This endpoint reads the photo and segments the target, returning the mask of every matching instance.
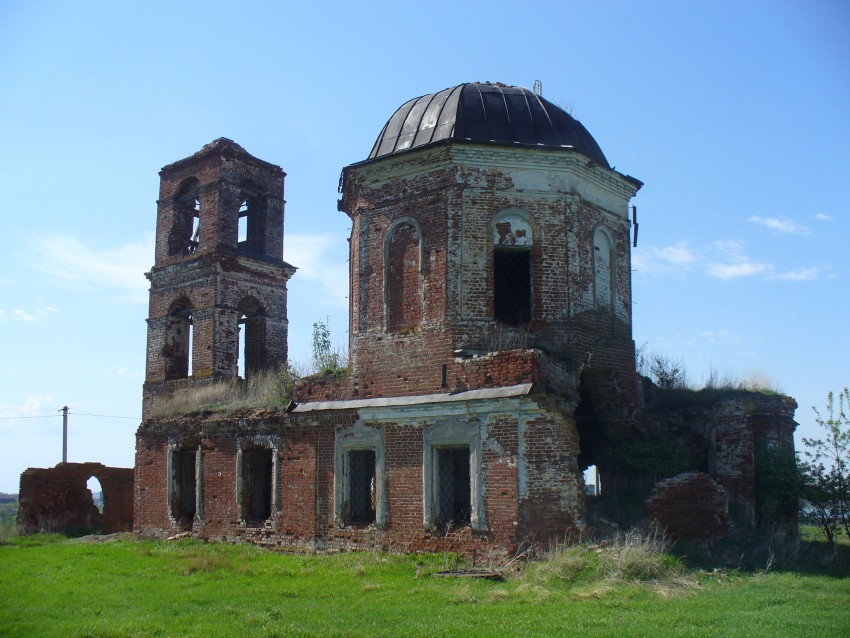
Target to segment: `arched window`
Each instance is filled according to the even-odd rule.
[[[385,247],[386,278],[385,283],[385,291],[387,326],[389,332],[403,332],[412,329],[420,323],[422,308],[421,275],[421,235],[417,226],[411,221],[400,222],[390,230]]]
[[[174,216],[169,241],[169,256],[187,255],[194,253],[199,244],[200,216],[200,186],[198,180],[193,177],[185,180],[178,189],[174,203]]]
[[[607,232],[600,227],[594,232],[593,243],[594,300],[595,307],[600,310],[611,311],[613,307],[614,287],[614,258],[613,243]]]
[[[265,214],[265,201],[260,187],[249,179],[242,183],[239,196],[240,206],[238,216],[237,247],[238,251],[244,254],[264,254]]]
[[[253,297],[245,297],[238,306],[238,317],[239,331],[237,351],[238,355],[237,374],[247,379],[251,375],[256,373],[268,367],[268,359],[266,343],[266,313],[259,301]]]
[[[188,299],[182,298],[173,303],[166,318],[165,342],[163,352],[165,364],[165,380],[187,378],[191,373],[192,327],[192,306]]]
[[[510,211],[499,214],[494,220],[493,233],[494,248],[493,253],[493,300],[494,320],[513,327],[529,323],[531,319],[531,254],[533,235],[529,222],[525,215],[517,211]]]
[[[104,501],[103,488],[101,482],[96,476],[93,475],[87,479],[87,488],[92,497],[93,503],[102,514],[104,510]]]

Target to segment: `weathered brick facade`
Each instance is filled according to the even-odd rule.
[[[245,377],[264,369],[282,368],[287,358],[287,282],[295,269],[283,261],[284,183],[285,173],[278,167],[253,157],[232,141],[220,137],[194,155],[162,168],[158,203],[155,264],[147,276],[151,283],[148,325],[146,382],[144,389],[143,418],[148,416],[157,402],[174,391],[224,378]],[[244,361],[238,371],[240,348]]]
[[[250,344],[245,353],[246,371],[278,367],[286,358],[286,282],[295,270],[282,260],[283,171],[253,157],[229,140],[217,140],[196,155],[162,169],[156,260],[152,273],[144,421],[137,434],[135,477],[135,530],[156,537],[189,530],[200,536],[302,548],[381,548],[399,551],[452,549],[476,557],[509,554],[524,543],[563,539],[586,526],[583,469],[597,464],[605,487],[632,479],[609,449],[636,439],[663,436],[672,419],[654,416],[644,409],[631,331],[630,201],[642,184],[612,169],[586,130],[561,110],[528,91],[500,85],[463,85],[406,103],[388,122],[369,159],[343,169],[339,208],[351,218],[349,370],[309,377],[297,385],[290,408],[152,418],[150,413],[164,395],[237,376],[237,322],[243,315]],[[776,425],[776,406],[747,407],[734,404],[706,417],[695,464],[746,509],[751,504],[752,440],[756,431],[785,442],[794,428],[791,417]],[[240,206],[253,221],[243,243],[236,236]]]
[[[133,526],[134,486],[133,470],[129,468],[117,468],[107,467],[99,463],[61,463],[53,468],[29,468],[21,474],[17,528],[19,534],[52,533],[75,531],[98,531],[108,533],[131,531]],[[87,481],[93,477],[97,478],[102,487],[103,507],[102,513],[93,501],[93,495],[87,487]]]

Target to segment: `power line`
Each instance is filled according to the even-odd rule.
[[[56,410],[52,408],[31,408],[20,406],[21,407],[4,408],[0,408],[0,412],[13,412],[17,411],[26,412],[48,412],[52,413]]]
[[[139,420],[141,417],[129,416],[103,415],[99,414],[91,414],[87,413],[75,412],[71,411],[70,414],[81,416],[108,418],[126,419]]]
[[[140,417],[95,414],[75,412],[68,412],[71,414],[78,416],[83,416],[105,418],[136,420],[140,420]],[[48,415],[38,415],[16,416],[0,416],[0,420],[36,419],[54,418],[53,413]]]

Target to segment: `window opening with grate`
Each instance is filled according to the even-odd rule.
[[[173,518],[184,525],[191,524],[196,514],[196,494],[197,490],[196,479],[196,450],[172,450],[171,504],[171,511]]]
[[[349,474],[348,513],[350,522],[360,524],[372,524],[376,519],[376,455],[374,450],[353,450],[348,452],[348,470]]]
[[[444,527],[462,527],[470,524],[471,506],[470,451],[468,445],[463,447],[441,448],[437,450],[437,518]]]
[[[254,522],[262,522],[271,517],[272,500],[273,450],[260,448],[243,450],[242,455],[242,518],[247,521]]]
[[[494,317],[497,322],[512,326],[517,326],[529,323],[531,316],[531,252],[529,248],[504,248],[494,247]]]

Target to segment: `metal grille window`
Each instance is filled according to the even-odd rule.
[[[249,449],[242,452],[242,516],[245,521],[263,521],[271,517],[272,505],[272,490],[273,458],[271,449]]]
[[[517,326],[529,323],[531,316],[531,250],[526,248],[503,248],[495,247],[494,252],[494,317],[496,321],[513,326]]]
[[[374,450],[353,450],[348,453],[349,488],[348,503],[349,522],[363,524],[372,524],[376,518],[376,455]]]
[[[191,523],[195,516],[196,510],[196,450],[173,450],[172,455],[172,491],[171,496],[172,516],[182,523]]]
[[[454,448],[443,448],[437,450],[437,486],[438,490],[437,499],[437,516],[440,522],[447,527],[452,526],[456,527],[470,525],[471,503],[470,472],[470,451],[469,446]]]

